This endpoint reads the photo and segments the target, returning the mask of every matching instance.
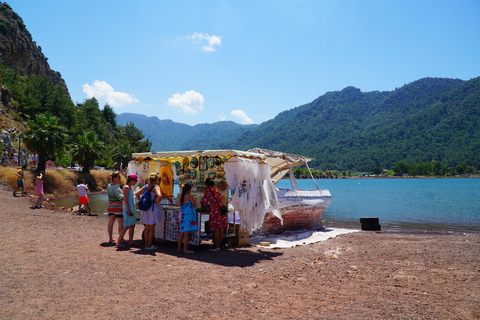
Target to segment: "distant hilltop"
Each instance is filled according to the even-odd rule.
[[[31,34],[27,29],[21,17],[5,2],[0,2],[0,59],[4,65],[8,66],[26,75],[46,75],[54,84],[63,86],[68,95],[68,89],[66,84],[60,73],[51,69],[41,49],[32,38]]]

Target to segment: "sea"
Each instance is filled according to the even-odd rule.
[[[329,190],[332,196],[332,202],[322,215],[323,224],[327,228],[333,227],[340,228],[360,228],[360,217],[378,217],[383,232],[434,233],[480,233],[480,178],[352,178],[340,179],[316,179],[319,188]],[[105,194],[89,196],[94,213],[103,213],[107,211],[107,198]],[[77,197],[53,200],[57,206],[70,207],[78,204]],[[317,189],[312,179],[301,179],[296,181],[301,189]],[[284,179],[277,183],[278,188],[291,188],[290,180]]]
[[[332,196],[332,202],[322,215],[325,227],[361,228],[360,217],[378,217],[382,231],[401,232],[448,232],[459,233],[480,232],[480,178],[358,178],[340,179],[317,179],[316,182],[319,188],[329,190]],[[312,179],[302,179],[297,181],[301,189],[317,189]],[[278,182],[277,187],[290,187],[290,181],[285,179]]]

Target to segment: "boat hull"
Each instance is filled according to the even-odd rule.
[[[279,207],[283,220],[283,225],[280,219],[276,217],[270,212],[266,213],[260,232],[269,233],[280,233],[289,230],[318,229],[324,229],[320,219],[322,214],[331,202],[331,193],[327,190],[305,190],[279,189],[277,193]]]

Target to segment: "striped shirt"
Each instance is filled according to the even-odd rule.
[[[107,211],[109,212],[122,213],[123,211],[123,192],[119,186],[110,184],[107,188],[108,202],[108,207]]]

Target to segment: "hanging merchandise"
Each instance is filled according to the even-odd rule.
[[[172,171],[172,164],[171,166],[169,162],[161,162],[160,165],[160,176],[161,180],[160,185],[162,196],[162,198],[167,198],[170,200],[174,199],[173,198],[173,194],[174,176],[174,165]]]
[[[269,165],[265,163],[244,158],[233,157],[225,163],[225,173],[228,184],[233,190],[232,199],[231,203],[238,212],[240,216],[241,226],[247,228],[249,232],[260,229],[263,223],[266,212],[270,211],[282,221],[281,215],[278,209],[277,198],[275,193],[273,184],[270,178],[270,169]]]

